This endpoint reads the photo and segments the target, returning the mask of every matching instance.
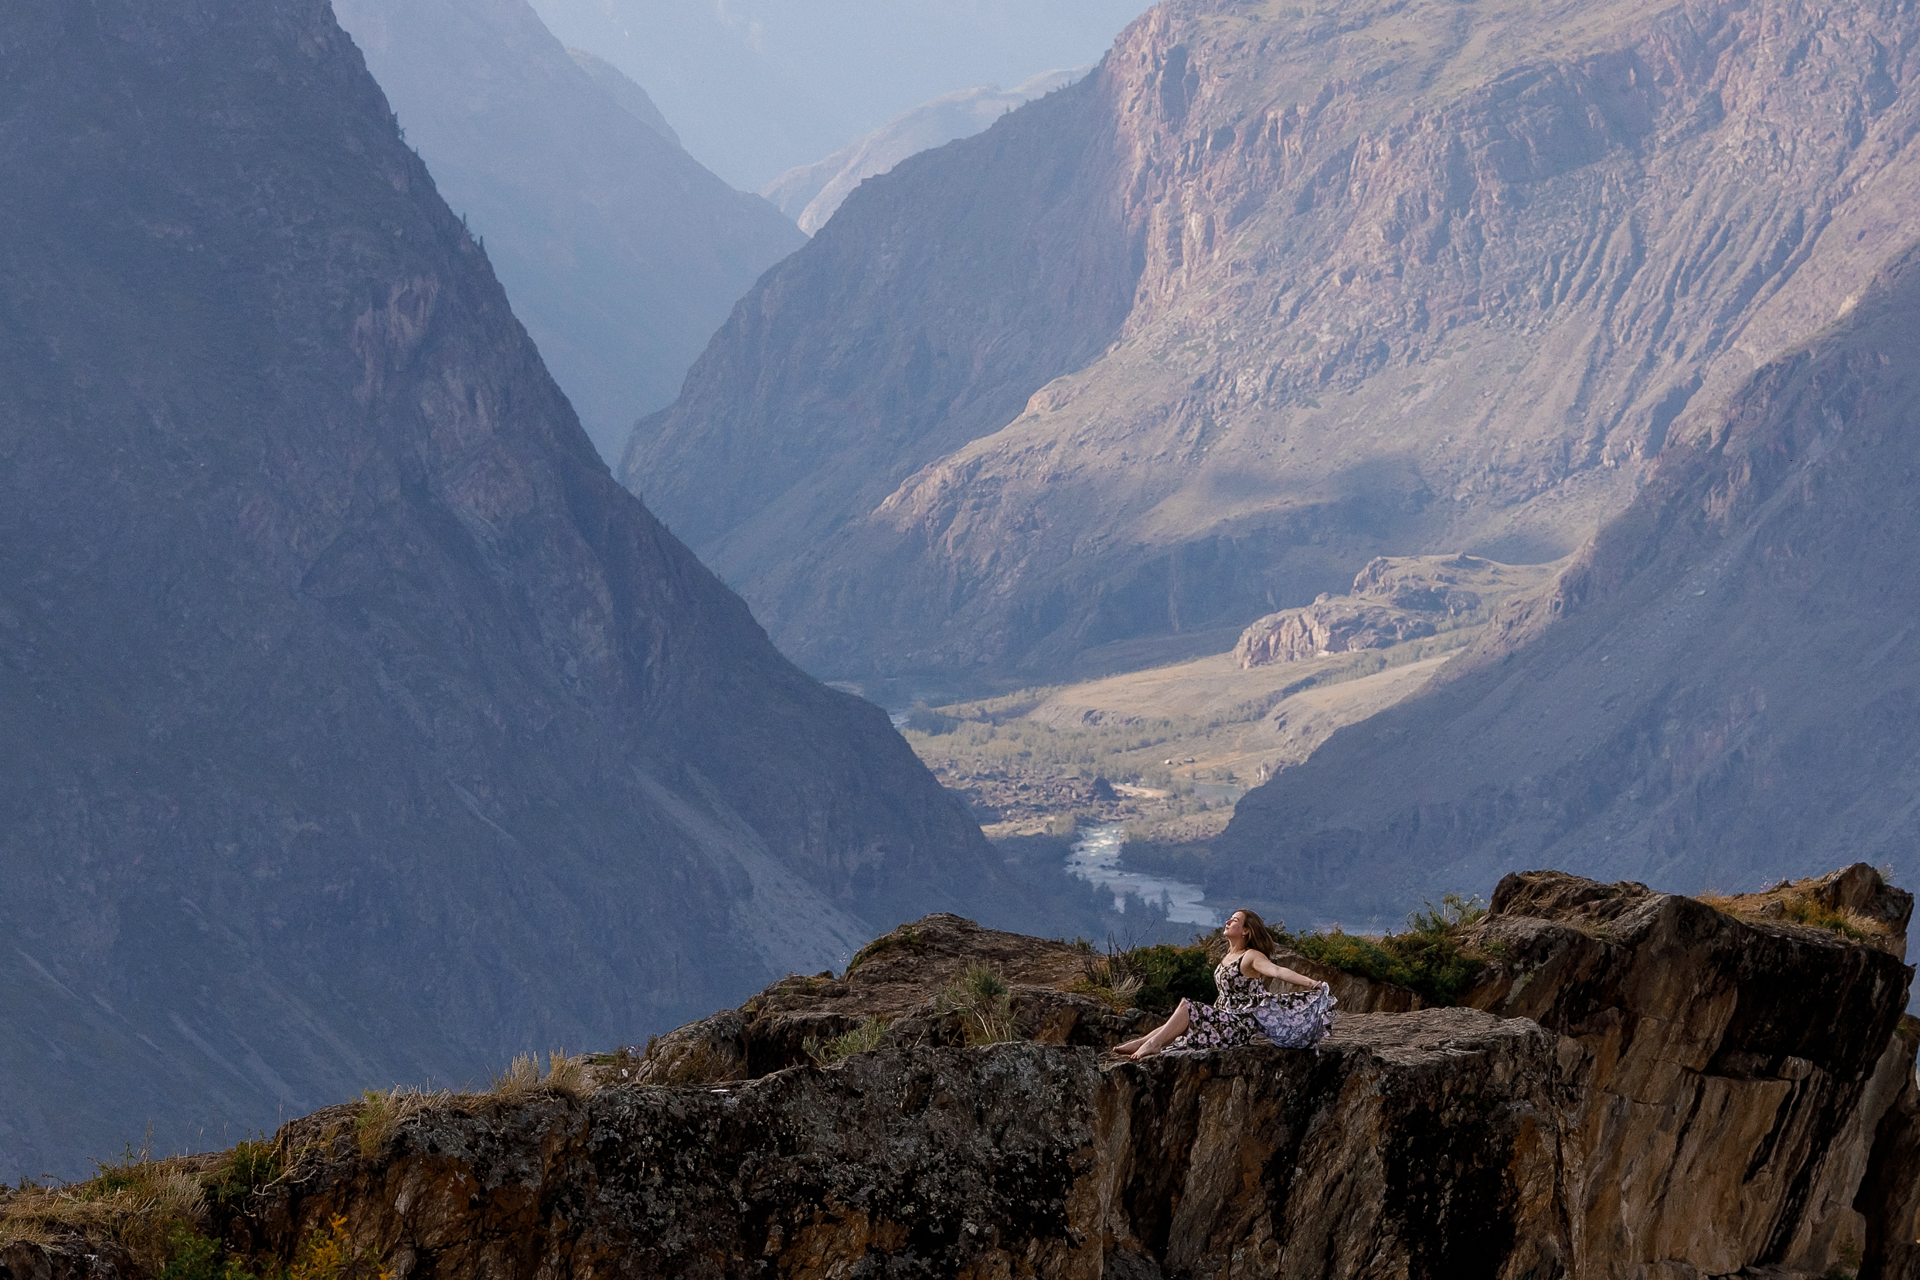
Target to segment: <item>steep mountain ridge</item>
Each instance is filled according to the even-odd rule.
[[[836,673],[1049,671],[1103,643],[1231,626],[1340,588],[1372,555],[1472,551],[1510,562],[1557,559],[1626,505],[1643,463],[1763,362],[1817,331],[1901,244],[1896,229],[1911,212],[1914,14],[1895,0],[1837,11],[1783,3],[1365,4],[1338,8],[1173,0],[1131,26],[1093,75],[988,131],[870,182],[835,215],[845,236],[888,248],[865,258],[816,242],[763,281],[690,375],[681,402],[640,425],[622,473],[752,603],[778,642],[811,669]],[[951,196],[965,181],[991,191],[1039,147],[1055,163],[1044,220],[1016,201],[954,217]],[[1066,288],[1079,342],[1035,361],[1037,300]],[[1005,271],[1007,242],[1036,243],[1034,259],[1100,260],[1101,271]],[[925,333],[919,362],[867,334]],[[938,280],[970,278],[963,327]],[[936,372],[968,369],[964,402]],[[866,441],[865,459],[832,441]]]
[[[249,1127],[398,1078],[475,1079],[527,1047],[627,1040],[736,998],[778,972],[837,962],[885,919],[1004,893],[1002,862],[871,705],[817,685],[776,653],[745,607],[606,472],[470,235],[444,202],[325,0],[67,4],[14,5],[0,53],[0,670],[0,917],[10,942],[0,960],[0,1177],[73,1172],[153,1125],[157,1150],[218,1142],[202,1125]]]
[[[1686,887],[1746,887],[1755,878],[1795,874],[1837,853],[1906,867],[1920,829],[1912,728],[1920,701],[1920,651],[1911,565],[1920,525],[1914,490],[1920,438],[1920,247],[1909,247],[1820,339],[1758,371],[1720,414],[1666,449],[1637,500],[1586,547],[1550,591],[1508,609],[1449,675],[1420,697],[1333,736],[1314,757],[1245,797],[1219,842],[1210,892],[1252,892],[1351,911],[1404,909],[1424,892],[1475,886],[1518,851],[1596,875],[1659,877]]]
[[[685,152],[645,92],[604,62],[599,72],[572,57],[523,0],[338,0],[336,14],[359,46],[442,193],[484,241],[515,308],[604,458],[618,458],[635,419],[671,401],[707,339],[761,272],[806,241],[797,228],[762,198],[733,189]]]

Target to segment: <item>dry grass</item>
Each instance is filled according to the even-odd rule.
[[[942,1015],[959,1014],[966,1045],[979,1045],[1010,1042],[1019,1038],[1010,1010],[1009,988],[1005,980],[985,964],[972,963],[935,997],[935,1012]]]
[[[591,1091],[587,1058],[569,1056],[562,1050],[556,1049],[549,1052],[547,1069],[543,1076],[537,1055],[525,1054],[516,1056],[507,1070],[493,1077],[492,1097],[503,1100],[516,1100],[540,1094],[545,1094],[577,1099]]]
[[[810,1035],[803,1040],[803,1050],[816,1066],[825,1068],[856,1054],[876,1051],[886,1044],[889,1023],[878,1017],[869,1017],[852,1029],[823,1043]]]
[[[448,1101],[451,1095],[443,1091],[427,1092],[416,1089],[397,1086],[388,1091],[366,1090],[362,1096],[360,1110],[354,1121],[357,1148],[363,1158],[372,1159],[378,1155],[391,1135],[406,1121]]]
[[[152,1161],[143,1151],[114,1166],[101,1166],[97,1176],[82,1183],[53,1186],[23,1185],[0,1202],[0,1245],[16,1243],[51,1244],[61,1236],[73,1234],[107,1235],[119,1240],[143,1271],[158,1272],[168,1259],[168,1234],[179,1224],[197,1225],[205,1216],[206,1198],[200,1179],[172,1161]]]
[[[1135,1006],[1144,984],[1141,976],[1133,972],[1125,954],[1116,952],[1110,955],[1091,955],[1084,961],[1081,975],[1067,989],[1100,999],[1116,1012],[1123,1012]]]
[[[1732,895],[1711,891],[1696,896],[1696,901],[1732,916],[1760,920],[1784,921],[1826,930],[1855,941],[1870,943],[1888,936],[1889,930],[1885,924],[1854,911],[1835,909],[1822,904],[1813,895],[1812,887],[1803,882],[1784,882],[1758,893]]]

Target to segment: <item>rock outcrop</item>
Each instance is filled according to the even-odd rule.
[[[603,458],[618,460],[635,419],[673,401],[689,366],[760,274],[806,241],[794,223],[760,197],[734,189],[687,153],[644,89],[603,61],[569,53],[524,0],[338,0],[335,13],[358,45],[443,197],[482,240],[511,302]]]
[[[1916,1261],[1916,1021],[1901,1019],[1910,972],[1899,957],[1912,898],[1855,867],[1819,889],[1883,930],[1884,947],[1758,914],[1740,915],[1633,884],[1604,885],[1549,871],[1508,876],[1470,940],[1491,962],[1463,1007],[1346,1016],[1319,1051],[1248,1048],[1116,1063],[1088,1045],[1012,1042],[964,1048],[923,1038],[838,1061],[668,1087],[607,1079],[593,1090],[436,1099],[370,1137],[364,1108],[336,1107],[288,1124],[274,1139],[288,1170],[217,1223],[233,1251],[280,1259],[337,1220],[354,1251],[401,1277],[676,1275],[817,1277],[903,1274],[1060,1277],[1588,1277],[1624,1280],[1909,1276]],[[820,1007],[890,1011],[971,961],[1001,964],[1037,991],[1070,973],[1072,949],[935,917],[895,931],[839,982],[823,974]],[[5,1280],[113,1275],[113,1241],[73,1239],[7,1253]]]
[[[156,1150],[201,1145],[394,1079],[476,1080],[524,1049],[631,1039],[738,1000],[780,972],[839,964],[883,923],[954,905],[994,919],[1005,865],[872,705],[816,684],[778,654],[743,605],[606,472],[460,219],[447,207],[325,0],[26,1],[8,6],[0,43],[0,645],[0,991],[0,1178],[76,1173],[153,1125]]]
[[[1278,662],[1296,662],[1330,654],[1383,648],[1436,634],[1441,624],[1471,616],[1527,585],[1542,585],[1545,577],[1537,568],[1500,565],[1476,556],[1374,558],[1356,577],[1347,596],[1320,595],[1311,606],[1269,614],[1248,626],[1234,647],[1234,656],[1243,669]]]
[[[1339,590],[1369,558],[1463,549],[1513,563],[1558,560],[1632,500],[1645,463],[1682,440],[1755,370],[1820,331],[1911,238],[1920,155],[1909,144],[1920,99],[1920,12],[1899,0],[1817,11],[1792,0],[1681,3],[1374,0],[1328,8],[1169,0],[1129,27],[1094,74],[980,135],[902,165],[849,197],[826,234],[768,275],[695,367],[677,405],[640,425],[623,474],[753,605],[778,642],[810,669],[858,678],[866,672],[1059,673],[1090,646],[1227,627]]]
[[[1284,913],[1398,914],[1428,895],[1490,883],[1522,855],[1606,878],[1665,879],[1683,889],[1732,891],[1842,860],[1909,866],[1920,840],[1920,743],[1913,731],[1920,692],[1920,593],[1911,567],[1920,532],[1913,485],[1920,463],[1920,250],[1910,251],[1860,292],[1824,335],[1757,372],[1697,436],[1669,444],[1635,503],[1586,545],[1548,591],[1499,610],[1480,640],[1415,698],[1333,735],[1310,759],[1242,798],[1217,850],[1210,897],[1262,896],[1283,883],[1293,903]]]

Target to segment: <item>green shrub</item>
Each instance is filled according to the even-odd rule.
[[[253,1275],[236,1259],[224,1256],[223,1246],[184,1222],[176,1221],[167,1235],[168,1259],[158,1274],[158,1280],[254,1280]]]
[[[1348,935],[1338,930],[1322,934],[1285,935],[1286,942],[1308,959],[1372,980],[1389,982],[1412,989],[1431,1005],[1455,1004],[1485,966],[1485,961],[1462,950],[1460,935],[1486,915],[1486,906],[1477,899],[1447,893],[1437,907],[1429,901],[1424,909],[1410,914],[1408,931],[1376,940]]]
[[[1124,953],[1128,970],[1139,978],[1141,986],[1133,1000],[1139,1007],[1156,1012],[1165,1012],[1174,1008],[1182,998],[1211,1004],[1219,997],[1212,973],[1217,962],[1206,945],[1197,943],[1187,946],[1164,944],[1134,948]]]
[[[228,1205],[244,1199],[254,1191],[277,1179],[281,1172],[279,1158],[272,1144],[264,1140],[244,1140],[235,1146],[221,1166],[204,1181],[208,1198],[217,1204]]]

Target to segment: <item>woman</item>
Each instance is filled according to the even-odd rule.
[[[1220,1000],[1211,1005],[1182,1000],[1170,1019],[1148,1035],[1118,1045],[1112,1052],[1141,1060],[1167,1050],[1196,1050],[1266,1043],[1295,1048],[1313,1047],[1326,1036],[1334,1000],[1327,985],[1271,961],[1275,940],[1257,913],[1240,909],[1231,915],[1222,931],[1229,950],[1214,972]],[[1275,978],[1310,990],[1277,997],[1257,977]]]

